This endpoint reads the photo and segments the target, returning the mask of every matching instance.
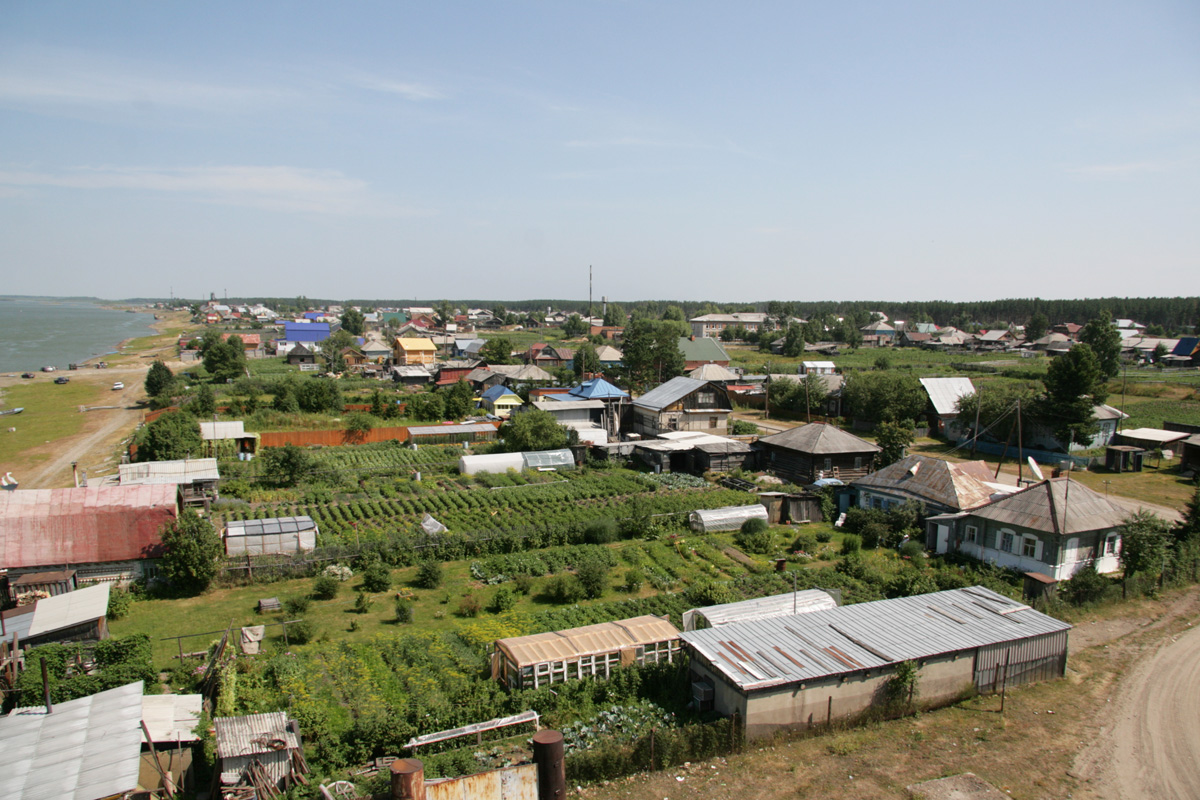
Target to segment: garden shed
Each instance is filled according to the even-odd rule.
[[[586,626],[577,628],[498,640],[491,655],[492,678],[511,689],[539,688],[544,685],[590,676],[607,677],[617,667],[665,661],[673,662],[680,649],[680,632],[666,619],[650,615]]]
[[[684,612],[682,618],[685,631],[700,630],[750,620],[784,616],[836,608],[839,602],[829,593],[818,589],[808,589],[795,592],[693,609]]]
[[[735,530],[740,529],[743,523],[751,519],[760,519],[769,523],[769,516],[767,508],[760,504],[696,510],[689,514],[689,524],[692,529],[704,533]]]
[[[224,537],[226,552],[229,556],[293,553],[315,549],[319,532],[318,526],[312,518],[307,516],[231,521],[227,524]]]
[[[294,762],[302,747],[297,724],[289,720],[285,712],[272,712],[236,717],[221,717],[214,720],[217,757],[217,768],[222,786],[237,784],[254,762],[260,764],[270,782],[278,788],[281,782],[292,774]]]
[[[862,603],[797,615],[738,622],[707,630],[686,631],[681,635],[689,654],[693,695],[701,701],[701,709],[743,718],[747,738],[760,738],[785,729],[804,729],[858,716],[883,700],[900,663],[911,662],[916,668],[913,692],[923,705],[934,706],[956,701],[966,691],[991,692],[1009,686],[1062,677],[1066,667],[1069,624],[1054,619],[1025,604],[978,586],[921,595]]]

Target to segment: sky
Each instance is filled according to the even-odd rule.
[[[596,298],[708,300],[979,300],[1009,297],[1175,296],[1200,294],[1200,5],[1193,0],[1121,2],[858,2],[590,2],[108,2],[8,1],[0,4],[0,260],[5,294],[123,297],[294,296],[349,298],[586,299],[591,265]]]

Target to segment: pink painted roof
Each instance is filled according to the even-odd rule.
[[[161,526],[176,517],[176,487],[171,485],[147,485],[143,486],[113,486],[0,492],[0,565],[12,568],[122,561],[161,556]]]

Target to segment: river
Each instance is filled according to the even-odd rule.
[[[127,339],[151,335],[154,314],[146,312],[132,313],[107,309],[93,302],[69,300],[14,298],[0,298],[0,373],[35,371],[48,364],[64,370],[71,364],[115,352],[119,343]]]

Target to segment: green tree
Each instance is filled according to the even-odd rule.
[[[340,414],[344,408],[344,400],[337,382],[328,378],[314,376],[296,385],[296,399],[300,410],[309,413],[325,413]]]
[[[297,413],[300,409],[295,386],[289,381],[281,381],[276,386],[273,392],[272,408],[277,411],[285,413]]]
[[[607,582],[608,568],[598,559],[588,559],[578,565],[576,572],[579,581],[583,588],[584,596],[589,599],[596,599],[602,596],[605,590]]]
[[[567,429],[560,425],[551,413],[538,409],[534,409],[513,415],[513,419],[504,426],[503,433],[506,449],[512,452],[525,452],[566,448],[569,441]]]
[[[677,323],[640,319],[626,328],[623,350],[624,362],[630,386],[636,391],[641,391],[650,386],[657,385],[684,373],[686,364],[679,346]]]
[[[626,324],[627,318],[623,309],[619,304],[613,303],[609,303],[606,309],[603,318],[603,322],[604,326],[617,327],[621,327]]]
[[[202,362],[205,369],[217,382],[226,382],[245,374],[245,356],[241,338],[235,335],[223,342],[217,341],[207,346],[202,345]]]
[[[1042,393],[1042,386],[1026,382],[991,382],[980,388],[975,393],[959,398],[957,405],[957,420],[963,431],[973,431],[978,413],[979,433],[986,431],[998,441],[1008,441],[1017,425],[1016,404],[1020,400],[1024,410],[1035,411],[1038,399]]]
[[[381,391],[378,388],[371,393],[370,408],[370,414],[376,417],[383,418],[385,414],[386,405]]]
[[[474,402],[474,393],[470,386],[465,380],[461,378],[453,385],[444,391],[444,408],[445,416],[450,419],[459,419],[472,413],[475,407]]]
[[[435,589],[441,585],[443,578],[442,566],[440,562],[432,560],[420,562],[414,580],[414,584],[420,588],[431,589]]]
[[[480,350],[479,355],[488,365],[507,365],[513,363],[511,341],[506,337],[496,337],[487,340]]]
[[[576,377],[581,380],[587,375],[601,372],[602,368],[596,349],[591,343],[583,343],[576,350],[573,360],[573,369]]]
[[[1144,510],[1140,510],[1127,519],[1122,532],[1120,559],[1123,568],[1127,576],[1138,573],[1156,574],[1162,570],[1165,564],[1171,539],[1170,530],[1166,522],[1151,512]]]
[[[843,391],[843,403],[850,416],[876,423],[885,421],[892,422],[917,419],[924,412],[927,402],[926,394],[916,375],[887,371],[856,371],[847,375]]]
[[[374,427],[374,418],[368,414],[357,412],[347,415],[344,424],[344,431],[346,440],[351,443],[359,443],[363,442]]]
[[[176,519],[164,526],[161,533],[163,545],[162,571],[169,584],[184,592],[199,593],[206,590],[219,572],[223,549],[221,538],[211,523],[189,508],[185,508]]]
[[[437,324],[444,329],[446,325],[454,321],[455,314],[455,310],[448,300],[443,300],[434,307]]]
[[[262,473],[269,479],[286,486],[293,486],[308,476],[314,468],[314,462],[307,451],[293,444],[287,444],[281,447],[268,447],[261,450],[258,458]]]
[[[828,390],[824,381],[820,375],[811,372],[806,375],[797,389],[796,401],[803,403],[805,410],[811,413],[819,413],[828,397]]]
[[[142,428],[136,436],[138,461],[158,461],[175,460],[200,456],[204,448],[199,425],[194,417],[184,412],[167,412]]]
[[[409,396],[406,401],[407,414],[417,420],[422,421],[439,421],[445,418],[445,405],[442,393],[423,392]]]
[[[340,318],[342,329],[356,336],[362,336],[365,330],[365,317],[363,313],[356,309],[352,308],[347,308]]]
[[[1200,481],[1198,481],[1192,497],[1186,504],[1184,512],[1180,521],[1172,530],[1173,535],[1178,545],[1183,546],[1200,540]]]
[[[1121,336],[1112,322],[1111,314],[1106,311],[1100,315],[1088,321],[1079,334],[1079,341],[1089,346],[1098,360],[1101,372],[1105,379],[1115,378],[1120,372]]]
[[[566,321],[563,328],[564,338],[570,339],[586,335],[588,332],[588,324],[584,322],[579,314],[572,314]]]
[[[784,341],[782,349],[782,354],[787,357],[794,358],[801,356],[805,351],[805,342],[803,330],[800,325],[794,323],[789,325],[784,336]]]
[[[1170,352],[1164,343],[1160,341],[1157,343],[1152,355],[1152,361],[1155,363],[1161,363],[1162,359]]]
[[[1050,425],[1056,437],[1063,443],[1088,444],[1098,427],[1093,417],[1094,406],[1105,401],[1107,395],[1104,389],[1104,375],[1097,358],[1088,344],[1078,344],[1065,354],[1051,361],[1044,381],[1047,391],[1043,400],[1035,411],[1036,415]]]
[[[882,467],[892,464],[904,457],[907,447],[912,444],[914,432],[911,422],[906,420],[898,423],[888,422],[880,422],[876,428],[876,444],[882,449],[877,458],[876,467]]]
[[[210,417],[216,413],[216,401],[214,392],[209,384],[200,385],[187,408],[195,415],[199,417]]]
[[[1025,326],[1025,337],[1026,341],[1034,341],[1045,336],[1049,328],[1049,321],[1045,315],[1039,311],[1033,314]]]
[[[753,518],[745,520],[735,537],[735,543],[742,549],[751,553],[766,554],[771,551],[773,544],[773,539],[768,522],[758,518]]]
[[[170,369],[161,361],[156,360],[151,366],[147,374],[144,385],[147,395],[151,397],[157,397],[166,393],[174,385],[175,379]]]

